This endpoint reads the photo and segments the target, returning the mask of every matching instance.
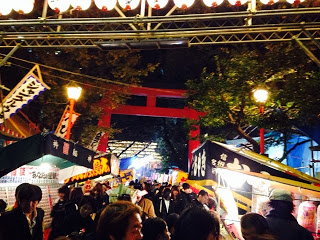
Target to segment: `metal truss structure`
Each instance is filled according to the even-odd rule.
[[[19,44],[21,47],[34,48],[43,48],[47,47],[60,48],[96,48],[98,43],[109,41],[139,41],[156,39],[187,38],[190,46],[199,45],[241,43],[266,42],[274,41],[278,42],[285,41],[289,41],[293,38],[301,40],[315,40],[320,39],[320,8],[297,8],[293,9],[284,9],[256,11],[254,14],[249,11],[200,14],[179,15],[161,16],[152,16],[148,17],[144,16],[128,17],[124,16],[108,18],[82,18],[48,19],[8,20],[4,20],[0,21],[0,48],[11,48]]]

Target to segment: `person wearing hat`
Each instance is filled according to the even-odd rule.
[[[268,223],[270,229],[270,233],[274,235],[277,239],[282,240],[312,240],[314,239],[311,233],[306,229],[299,225],[295,217],[291,214],[294,210],[293,197],[291,192],[283,189],[275,189],[270,193],[269,200],[269,206],[272,208],[266,216],[266,219]]]

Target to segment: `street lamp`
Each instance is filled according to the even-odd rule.
[[[68,140],[70,139],[70,135],[72,120],[73,111],[74,107],[75,101],[78,100],[81,94],[82,88],[80,87],[67,87],[68,99],[69,97],[70,102],[69,115],[67,128],[66,139]]]
[[[269,93],[268,92],[267,90],[263,89],[255,89],[253,95],[256,101],[259,105],[259,108],[260,116],[263,117],[264,111],[264,106],[268,98]],[[260,153],[263,154],[264,154],[264,128],[260,128]]]

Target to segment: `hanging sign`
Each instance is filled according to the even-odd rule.
[[[0,125],[4,120],[9,118],[18,111],[25,105],[27,104],[39,95],[39,94],[48,89],[51,88],[45,84],[42,80],[40,69],[38,65],[37,65],[30,70],[30,71],[3,100],[3,110],[0,105]],[[39,76],[37,76],[33,73],[36,68]]]
[[[62,138],[65,138],[67,132],[69,116],[70,115],[69,106],[69,104],[64,111],[64,112],[61,118],[57,128],[55,132],[55,135]],[[75,122],[78,118],[80,115],[79,113],[73,112],[71,122],[71,128],[72,128]]]
[[[110,165],[110,158],[111,156],[107,157],[101,157],[98,159],[94,159],[93,162],[93,170],[85,173],[79,174],[70,178],[66,179],[65,179],[64,183],[67,184],[72,184],[76,182],[82,181],[86,181],[86,180],[102,176],[108,174],[110,174],[111,170]]]
[[[97,151],[101,137],[105,134],[105,132],[99,131],[98,131],[88,147],[90,149],[94,151]]]

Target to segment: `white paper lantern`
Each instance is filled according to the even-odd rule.
[[[6,2],[2,2],[0,5],[0,16],[3,15],[7,15],[11,13],[12,9],[11,1],[4,1]]]
[[[115,6],[117,2],[117,0],[94,0],[96,6],[103,11],[108,11],[112,10]]]
[[[138,7],[138,6],[140,2],[140,0],[118,0],[119,4],[121,7],[122,8],[126,10],[132,10]]]
[[[79,10],[83,10],[83,11],[88,9],[91,5],[91,0],[71,0],[71,6],[75,9]]]
[[[187,8],[191,7],[194,2],[194,0],[174,0],[174,4],[179,8],[183,9],[187,9]]]
[[[271,5],[278,2],[278,0],[260,0],[261,3],[267,5]]]
[[[223,4],[221,3],[225,0],[203,0],[204,4],[209,7],[216,7],[221,4]]]
[[[287,0],[288,3],[293,4],[299,4],[304,1],[302,0],[303,1],[297,0]]]
[[[246,0],[229,0],[229,3],[232,5],[236,6],[240,6],[246,3],[248,1]]]
[[[13,9],[19,13],[23,14],[27,14],[29,13],[33,10],[34,6],[34,0],[12,0],[13,5]]]
[[[155,9],[159,9],[163,8],[167,5],[168,1],[169,0],[147,0],[149,6]]]
[[[58,13],[60,12],[64,12],[68,10],[70,7],[70,0],[48,0],[48,4],[51,9]]]

